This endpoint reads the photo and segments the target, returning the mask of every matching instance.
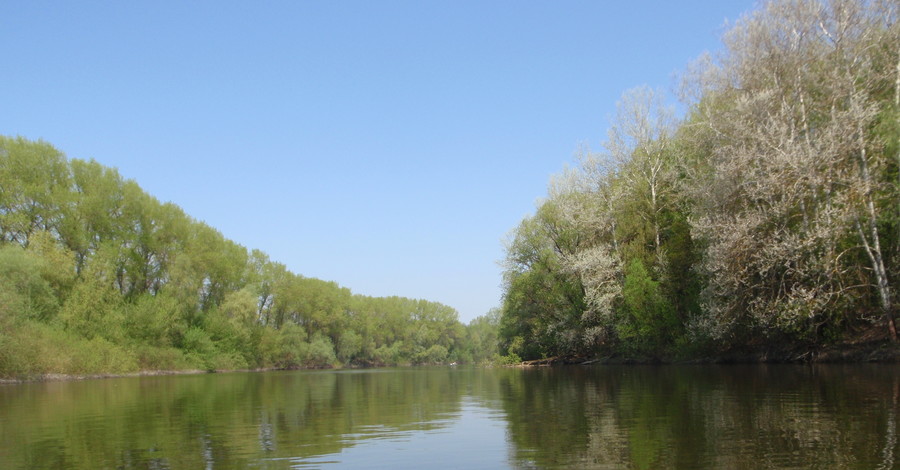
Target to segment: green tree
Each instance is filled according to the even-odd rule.
[[[89,339],[99,336],[115,342],[121,342],[124,333],[122,313],[124,308],[122,296],[111,286],[106,285],[93,278],[89,278],[78,282],[59,311],[59,317],[66,330]]]
[[[626,342],[628,348],[645,353],[658,353],[670,343],[679,325],[671,305],[667,302],[662,293],[659,282],[653,280],[643,264],[639,259],[633,259],[628,267],[622,292],[623,296],[625,314],[617,326],[620,338]]]
[[[41,272],[45,269],[43,260],[28,252],[18,245],[0,244],[0,325],[19,319],[32,319],[47,320],[55,314],[58,308],[58,300],[49,282],[41,276]]]
[[[340,361],[361,364],[384,363],[443,362],[459,356],[465,331],[452,308],[416,299],[359,297],[338,284],[296,275],[257,249],[250,252],[207,225],[193,220],[172,203],[162,204],[132,181],[92,160],[70,160],[47,143],[0,136],[0,328],[0,344],[11,345],[0,359],[0,374],[77,371],[130,370],[136,367],[225,369],[251,367],[331,367]],[[32,361],[21,354],[31,349],[47,357]],[[105,358],[90,358],[92,348]],[[59,351],[46,346],[59,342]]]
[[[703,265],[710,281],[706,294],[709,309],[705,328],[714,336],[728,337],[739,324],[752,334],[797,333],[813,336],[822,328],[858,320],[857,314],[846,319],[846,312],[864,312],[876,305],[892,336],[897,337],[892,314],[894,284],[886,255],[897,242],[884,233],[895,222],[898,203],[895,154],[886,152],[888,141],[897,139],[877,133],[879,116],[890,116],[897,106],[900,89],[896,87],[898,47],[897,9],[889,2],[838,1],[826,3],[808,0],[793,2],[774,1],[738,22],[724,37],[728,52],[720,63],[709,63],[698,76],[701,93],[694,124],[708,127],[710,170],[693,183],[697,190],[697,217],[693,218],[694,231],[708,248]]]
[[[493,360],[499,353],[499,333],[501,313],[500,309],[493,309],[486,314],[475,318],[466,326],[466,347],[469,353],[468,362],[482,363]]]
[[[76,254],[76,271],[80,274],[89,258],[97,252],[101,244],[120,239],[128,228],[121,225],[121,217],[124,201],[123,187],[125,182],[115,169],[107,168],[93,160],[88,161],[73,159],[69,162],[72,171],[74,208],[68,211],[61,235],[68,248]]]
[[[344,363],[352,363],[360,354],[363,350],[364,345],[362,336],[352,330],[344,330],[341,335],[337,345],[337,358]]]
[[[48,143],[42,141],[32,142],[21,137],[13,138],[0,136],[0,180],[3,184],[0,193],[0,241],[16,242],[24,246],[28,244],[29,236],[36,231],[58,232],[69,197],[70,176],[64,155]]]

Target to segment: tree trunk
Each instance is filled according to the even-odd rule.
[[[858,216],[856,222],[856,226],[872,265],[876,279],[876,283],[883,316],[887,324],[892,341],[897,343],[898,339],[895,321],[892,313],[893,308],[890,287],[884,262],[877,223],[877,214],[874,202],[871,176],[869,172],[867,151],[864,139],[865,134],[861,124],[857,121],[857,137],[859,141],[859,162],[860,176],[863,187],[863,195],[867,219],[866,229],[868,233],[865,233]]]

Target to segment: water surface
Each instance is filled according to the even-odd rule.
[[[132,469],[258,468],[262,469],[363,468],[730,468],[835,468],[900,469],[897,421],[900,410],[900,370],[894,365],[751,366],[603,366],[521,369],[464,367],[246,373],[129,378],[0,386],[0,468]]]

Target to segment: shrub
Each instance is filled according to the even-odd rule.
[[[339,363],[335,354],[333,343],[328,337],[320,334],[316,334],[306,348],[306,353],[303,362],[303,366],[311,368],[326,368],[333,367]]]

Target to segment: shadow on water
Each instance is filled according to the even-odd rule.
[[[900,468],[897,428],[900,393],[900,373],[894,365],[796,365],[707,366],[608,366],[520,369],[428,368],[339,371],[245,373],[38,383],[0,386],[0,459],[6,468],[314,468],[330,467],[451,468],[622,468]]]
[[[812,366],[783,365],[707,366],[625,366],[527,370],[503,383],[505,409],[508,416],[517,461],[526,467],[545,468],[807,468],[898,468],[900,453],[896,439],[900,374],[894,365],[824,365]]]

